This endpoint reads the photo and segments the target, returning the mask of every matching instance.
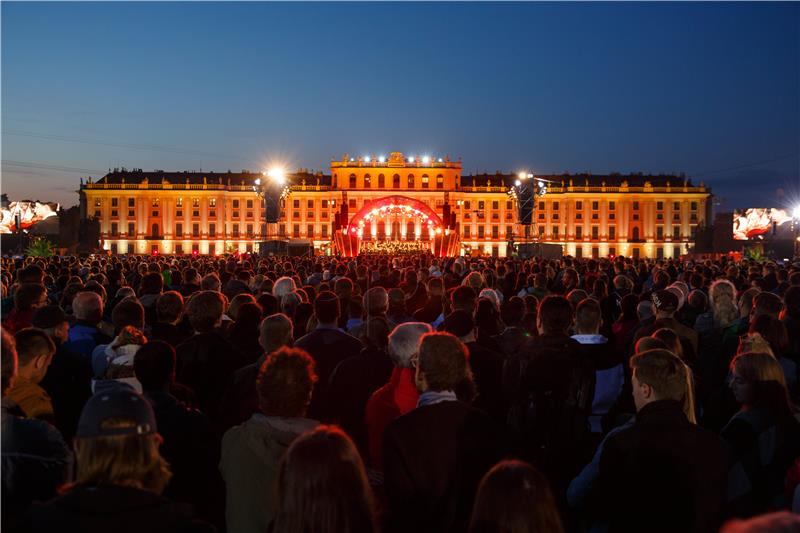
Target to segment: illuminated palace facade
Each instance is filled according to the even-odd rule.
[[[361,241],[426,241],[443,228],[460,235],[461,253],[479,253],[502,257],[509,253],[509,241],[561,244],[565,254],[582,257],[620,255],[639,257],[677,257],[692,248],[698,227],[710,220],[710,190],[701,183],[698,187],[681,176],[607,175],[536,175],[547,184],[547,194],[534,198],[531,227],[520,226],[517,201],[509,192],[518,178],[517,174],[462,175],[462,163],[445,158],[409,156],[396,152],[387,157],[346,157],[331,162],[329,174],[302,170],[286,175],[288,189],[277,224],[266,225],[263,201],[254,190],[257,179],[267,179],[259,172],[223,173],[116,170],[97,180],[82,180],[80,189],[82,216],[99,219],[102,247],[114,253],[159,254],[219,254],[229,252],[258,252],[259,242],[271,237],[313,245],[317,252],[330,253],[334,232],[356,227]],[[370,205],[386,205],[387,200],[403,209],[378,211]]]

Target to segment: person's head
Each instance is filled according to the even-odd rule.
[[[501,306],[500,317],[504,324],[509,327],[517,327],[521,326],[522,320],[526,310],[524,300],[517,296],[513,296]]]
[[[280,311],[290,317],[294,317],[297,309],[303,301],[300,290],[296,290],[283,296],[280,301]]]
[[[748,317],[753,309],[754,301],[755,298],[761,291],[757,288],[752,287],[742,292],[739,297],[737,306],[738,306],[740,317]]]
[[[314,361],[308,353],[301,349],[283,346],[268,354],[264,362],[260,367],[256,381],[256,389],[258,394],[260,409],[266,416],[289,417],[304,417],[310,400],[314,385],[317,380]]]
[[[679,307],[679,299],[675,292],[666,289],[656,291],[651,295],[651,299],[655,308],[657,319],[666,318],[672,318]]]
[[[68,317],[60,307],[56,305],[48,305],[37,310],[34,314],[32,320],[32,326],[42,330],[57,344],[62,344],[68,340],[69,330],[69,324]]]
[[[655,314],[655,308],[652,302],[648,300],[638,302],[636,309],[636,315],[639,319],[641,321],[652,318]]]
[[[563,528],[552,491],[545,476],[528,463],[516,460],[505,460],[495,465],[483,478],[478,488],[469,527],[469,533],[507,532],[512,533],[561,533]]]
[[[749,333],[742,335],[739,339],[739,343],[737,349],[737,355],[749,352],[765,353],[773,356],[775,355],[769,342],[759,332]]]
[[[637,318],[637,306],[639,302],[637,295],[632,294],[627,294],[620,299],[620,319],[625,321],[632,320]]]
[[[238,320],[238,312],[242,305],[249,303],[255,303],[256,301],[255,297],[248,293],[240,293],[232,298],[228,307],[227,315],[234,320]]]
[[[23,283],[14,291],[14,308],[18,311],[24,312],[36,310],[47,305],[47,291],[44,285],[37,283]]]
[[[100,321],[103,317],[103,300],[98,293],[88,291],[84,291],[76,294],[72,301],[72,312],[77,320],[82,320],[94,324]]]
[[[151,272],[142,277],[139,292],[140,296],[151,294],[160,294],[163,289],[163,278],[161,274],[156,272]]]
[[[167,390],[175,379],[176,356],[174,348],[168,343],[158,340],[147,342],[135,353],[133,365],[135,376],[141,384],[144,391],[156,391]]]
[[[684,412],[691,423],[696,423],[694,403],[693,379],[691,369],[669,350],[655,349],[638,353],[631,358],[633,397],[637,412],[652,402],[663,400],[672,400],[682,403]]]
[[[291,320],[285,315],[281,313],[275,313],[264,318],[259,327],[259,344],[267,354],[272,352],[283,346],[291,346],[293,339],[293,325]]]
[[[666,348],[682,360],[684,360],[684,354],[681,339],[675,331],[669,328],[661,328],[653,332],[651,336],[656,339],[660,340],[665,344]]]
[[[432,332],[423,336],[420,345],[416,368],[416,382],[419,392],[432,391],[453,391],[466,379],[472,379],[471,370],[468,363],[468,351],[466,347],[458,338],[451,334],[440,332]]]
[[[402,315],[406,313],[405,295],[402,289],[396,288],[388,290],[389,310],[389,314]]]
[[[297,289],[296,284],[293,278],[286,276],[284,276],[277,279],[273,285],[272,291],[273,295],[277,297],[279,301],[286,295]]]
[[[474,313],[477,299],[477,292],[468,286],[463,285],[454,289],[451,295],[451,308],[454,310],[462,309],[470,313]]]
[[[131,326],[139,330],[143,329],[145,320],[145,314],[143,306],[137,301],[127,299],[118,303],[112,310],[112,322],[116,333],[121,332],[126,326]]]
[[[658,349],[669,350],[668,345],[663,341],[654,337],[641,337],[636,343],[634,349],[634,353],[637,354],[650,350]]]
[[[768,315],[777,318],[783,309],[783,302],[779,296],[770,292],[760,292],[755,296],[750,315],[750,321],[752,322],[760,316],[763,315]]]
[[[424,335],[433,331],[432,327],[429,324],[420,322],[408,322],[396,326],[389,336],[388,341],[388,353],[394,364],[399,368],[412,368],[412,358],[418,354],[421,340]]]
[[[44,377],[55,353],[56,348],[52,340],[43,330],[31,327],[18,331],[15,336],[16,349],[18,360],[18,376],[34,383],[39,383]]]
[[[540,303],[537,315],[537,327],[541,335],[567,335],[572,324],[572,308],[568,300],[562,296],[552,295],[547,295]]]
[[[758,407],[768,410],[772,414],[779,417],[791,416],[792,409],[788,394],[784,372],[781,365],[775,357],[767,353],[748,352],[737,355],[730,364],[731,377],[730,386],[737,402],[748,408],[753,407]]]
[[[708,299],[706,295],[702,290],[698,289],[694,289],[689,293],[688,298],[688,303],[690,307],[697,311],[705,311],[708,305]]]
[[[576,334],[598,334],[602,323],[602,315],[600,305],[594,298],[587,298],[579,303],[576,310],[575,321],[575,330]]]
[[[283,533],[339,533],[348,532],[371,533],[376,530],[372,493],[368,482],[363,463],[356,447],[344,431],[334,426],[319,426],[313,431],[301,435],[290,446],[281,461],[277,478],[277,490],[276,513],[273,530]]]
[[[216,291],[203,290],[194,294],[190,299],[186,307],[186,313],[192,327],[196,332],[201,333],[210,332],[220,324],[224,310],[225,302],[223,295]]]
[[[206,291],[220,291],[221,287],[221,282],[219,276],[215,273],[209,273],[203,277],[200,284],[201,290]]]
[[[582,289],[573,289],[567,294],[566,298],[570,304],[573,310],[575,310],[580,302],[588,298],[587,292]]]
[[[75,486],[94,487],[112,485],[129,486],[161,494],[171,477],[169,466],[159,453],[159,447],[162,441],[157,432],[156,419],[149,402],[139,394],[127,388],[116,388],[106,392],[101,392],[90,398],[84,407],[80,417],[74,443],[76,462]]]
[[[0,395],[4,397],[13,385],[18,371],[18,359],[14,337],[3,328],[0,331],[1,344],[0,348]]]
[[[785,324],[780,320],[774,316],[769,314],[761,314],[751,322],[748,333],[759,333],[769,344],[773,354],[777,357],[783,356],[789,351],[790,343],[788,332]]]
[[[470,342],[475,341],[475,333],[476,323],[474,318],[469,312],[462,310],[456,310],[445,317],[443,324],[443,330],[457,337],[463,342]]]
[[[336,323],[340,315],[340,308],[339,299],[336,294],[330,291],[321,291],[314,303],[314,311],[318,325],[332,325]]]
[[[162,323],[175,324],[181,319],[184,307],[184,301],[182,295],[176,291],[167,291],[160,295],[156,302],[156,313],[158,321]]]
[[[373,287],[366,291],[363,297],[363,305],[368,317],[369,316],[374,316],[385,315],[388,309],[388,294],[385,288],[381,287]]]

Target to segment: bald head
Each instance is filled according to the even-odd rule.
[[[73,315],[79,320],[83,320],[94,323],[98,322],[102,319],[103,311],[103,304],[101,296],[95,292],[89,291],[84,291],[77,294],[72,302]]]

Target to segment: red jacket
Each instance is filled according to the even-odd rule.
[[[367,403],[365,417],[369,442],[369,450],[372,467],[377,470],[383,470],[383,460],[382,453],[384,432],[389,423],[400,416],[409,412],[416,407],[419,396],[415,382],[415,369],[405,369],[395,368],[392,372],[389,382],[381,388],[374,392]]]
[[[14,308],[5,318],[2,323],[2,326],[12,335],[25,328],[32,327],[32,318],[35,311],[20,311]]]

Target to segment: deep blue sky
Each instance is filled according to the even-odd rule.
[[[462,157],[466,173],[531,168],[536,172],[684,172],[711,185],[725,208],[779,204],[778,187],[800,200],[800,4],[642,4],[324,3],[265,4],[257,3],[2,3],[2,189],[14,199],[30,196],[74,205],[80,175],[99,177],[110,167],[180,170],[259,170],[271,159],[283,159],[292,166],[327,170],[331,156],[400,151]]]

